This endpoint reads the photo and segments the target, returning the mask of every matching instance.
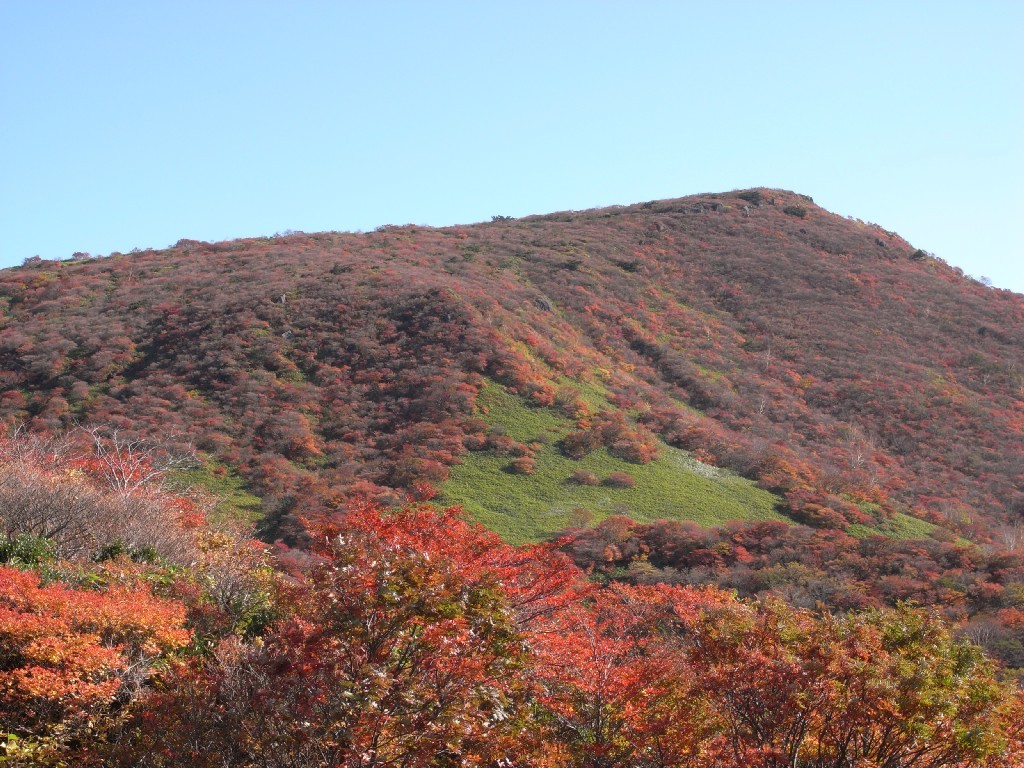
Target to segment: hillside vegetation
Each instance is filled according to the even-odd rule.
[[[0,517],[0,764],[14,766],[557,768],[854,768],[1012,768],[1024,764],[1024,298],[983,285],[878,226],[833,215],[797,193],[759,189],[446,228],[389,225],[371,233],[292,234],[52,262],[35,259],[0,276]]]
[[[311,547],[273,553],[206,515],[214,500],[171,494],[158,467],[114,434],[92,441],[0,440],[3,529],[0,536],[0,762],[7,766],[311,768],[488,766],[566,768],[629,766],[660,768],[890,765],[905,768],[1017,766],[1023,754],[1021,695],[976,645],[956,637],[938,615],[904,605],[830,614],[790,606],[775,597],[753,601],[713,587],[595,583],[551,546],[512,547],[451,511],[416,505],[388,509],[363,501],[308,522]]]
[[[593,440],[639,466],[652,458],[628,447],[651,440],[691,452],[698,461],[743,475],[784,499],[779,512],[817,527],[875,526],[900,513],[938,523],[978,542],[1011,538],[1022,508],[1024,303],[1019,295],[984,286],[877,226],[832,215],[799,195],[773,190],[750,190],[590,211],[563,213],[443,229],[393,225],[368,234],[303,234],[216,243],[182,241],[170,249],[64,262],[36,262],[0,273],[0,418],[39,431],[61,431],[74,421],[118,426],[146,434],[177,435],[241,476],[263,502],[273,536],[294,531],[292,511],[333,494],[367,494],[386,502],[425,482],[440,491],[458,463],[451,495],[474,506],[459,478],[496,453],[487,443],[490,426],[473,411],[488,378],[535,406],[554,406],[576,421],[624,413],[626,427]],[[536,536],[550,527],[527,524],[519,536]],[[693,509],[699,520],[731,515]]]

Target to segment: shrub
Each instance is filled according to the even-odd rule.
[[[529,455],[530,451],[528,446],[513,439],[505,435],[491,435],[487,437],[486,446],[496,454],[502,456],[521,457]]]
[[[579,392],[574,387],[562,386],[555,390],[553,402],[554,407],[565,417],[576,420],[586,417],[589,413],[589,409],[586,403],[581,397]]]
[[[619,440],[612,444],[608,449],[609,454],[628,462],[641,465],[647,464],[657,456],[657,447],[651,443],[629,440]]]
[[[553,404],[555,391],[553,387],[547,384],[539,382],[530,382],[522,387],[522,393],[533,405],[544,407],[549,406]]]
[[[29,565],[34,566],[54,559],[56,548],[52,541],[26,533],[11,536],[0,533],[0,562],[15,565]]]
[[[803,219],[807,217],[808,210],[801,206],[793,205],[783,207],[783,213],[792,216]]]
[[[633,476],[625,472],[612,472],[604,481],[604,485],[611,487],[622,488],[631,488],[635,487],[636,482]]]
[[[589,470],[581,469],[574,472],[571,477],[571,480],[577,484],[587,486],[596,486],[600,484],[600,480],[596,474]]]
[[[574,459],[579,460],[600,446],[600,435],[594,431],[590,430],[578,430],[564,436],[561,442],[561,450],[567,456]]]
[[[32,540],[48,540],[54,556],[63,559],[88,559],[99,550],[118,542],[132,551],[152,551],[173,562],[191,562],[194,556],[192,537],[181,525],[180,512],[176,500],[153,492],[126,496],[97,486],[80,475],[62,474],[12,464],[0,470],[0,541],[6,539],[11,558],[33,563],[39,552],[32,553]]]
[[[151,661],[188,643],[192,633],[185,628],[186,608],[178,602],[154,597],[145,586],[115,585],[103,591],[88,589],[78,590],[59,583],[45,583],[39,573],[0,567],[0,615],[4,616],[0,636],[0,691],[0,722],[4,730],[32,737],[55,737],[54,747],[62,740],[73,742],[94,732],[97,725],[102,726],[115,707],[123,705],[135,695]],[[45,765],[69,765],[55,760]]]
[[[531,458],[527,457],[521,457],[514,460],[507,465],[507,469],[510,473],[520,475],[533,475],[536,471],[535,461]]]

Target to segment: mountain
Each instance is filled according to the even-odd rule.
[[[1024,488],[1024,297],[979,283],[879,226],[837,216],[788,191],[758,189],[448,228],[388,226],[371,233],[295,234],[51,262],[36,259],[0,274],[0,451],[0,761],[10,765],[207,766],[469,765],[690,767],[894,765],[1008,768],[1024,764]]]
[[[714,520],[781,515],[824,527],[941,524],[979,542],[1012,536],[1024,506],[1024,298],[980,283],[878,226],[833,215],[793,192],[759,189],[490,222],[462,227],[385,226],[372,233],[297,234],[214,243],[181,240],[172,248],[61,262],[38,261],[0,273],[0,418],[36,430],[61,430],[76,421],[189,440],[214,461],[216,474],[238,472],[279,527],[293,511],[339,493],[362,492],[384,498],[426,484],[516,540],[542,538],[580,518],[597,519],[614,512]],[[634,474],[635,489],[597,492],[587,474]],[[706,488],[680,487],[657,503],[657,486],[680,473]],[[511,492],[531,511],[524,523],[506,506]],[[563,483],[579,468],[581,483]]]

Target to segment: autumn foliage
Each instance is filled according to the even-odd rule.
[[[1006,714],[1015,700],[977,648],[952,638],[944,624],[932,615],[906,607],[840,616],[820,615],[774,602],[745,602],[715,588],[592,584],[551,548],[513,549],[449,511],[438,513],[421,506],[389,511],[359,503],[334,520],[320,522],[318,556],[285,597],[288,614],[257,640],[225,639],[206,658],[168,669],[160,689],[139,704],[135,726],[124,731],[116,759],[132,765],[222,765],[227,754],[240,766],[520,765],[525,766],[844,766],[848,765],[945,766],[982,765],[1005,749],[1013,727]]]
[[[183,241],[168,249],[65,262],[40,261],[0,273],[0,419],[57,434],[76,423],[105,424],[142,435],[190,434],[199,448],[240,471],[265,502],[270,535],[297,540],[299,515],[331,494],[367,495],[392,504],[421,482],[440,488],[464,451],[485,447],[472,405],[485,377],[497,380],[532,404],[554,408],[579,424],[561,448],[574,457],[602,446],[626,461],[644,464],[657,456],[657,438],[756,480],[785,499],[788,514],[822,529],[877,523],[901,511],[937,522],[975,541],[1001,542],[1024,506],[1017,480],[1024,468],[1024,414],[1021,409],[1024,308],[1018,295],[985,286],[876,225],[831,215],[800,195],[776,190],[751,190],[591,211],[561,213],[454,228],[388,227],[366,234],[321,233],[214,243]],[[589,405],[577,385],[606,392],[612,407]]]
[[[811,612],[774,600],[750,603],[714,587],[592,583],[553,545],[513,548],[450,509],[438,511],[421,503],[388,510],[366,500],[306,518],[312,549],[278,554],[285,572],[268,594],[274,603],[262,623],[210,619],[242,613],[260,581],[261,560],[236,556],[233,572],[215,558],[177,571],[127,560],[91,566],[51,561],[44,569],[0,567],[0,706],[9,763],[156,766],[623,766],[843,766],[847,765],[980,766],[1014,745],[1013,694],[975,645],[955,639],[938,616],[904,606],[838,615]],[[224,534],[200,533],[198,552],[225,551]]]
[[[1024,471],[1024,307],[1019,296],[982,285],[875,225],[836,217],[791,192],[754,190],[453,228],[388,227],[366,234],[329,233],[176,246],[101,259],[34,263],[0,273],[0,418],[15,431],[0,443],[0,763],[6,765],[277,768],[514,766],[546,768],[929,768],[1024,765],[1023,701],[1014,678],[1024,666],[1024,570],[1020,480]],[[788,522],[731,523],[717,528],[614,516],[545,544],[514,548],[442,505],[449,472],[471,451],[489,452],[516,483],[536,480],[543,442],[512,438],[478,418],[478,395],[488,381],[572,424],[550,447],[566,461],[606,454],[629,471],[565,473],[569,488],[623,494],[673,446],[770,489]],[[198,455],[260,496],[262,544],[246,526],[216,519],[212,499],[167,481]],[[918,538],[886,537],[902,520]],[[568,519],[588,524],[592,513],[578,508]]]
[[[144,587],[112,587],[100,591],[69,588],[59,583],[43,585],[39,573],[0,567],[0,644],[3,650],[0,686],[5,692],[2,713],[4,729],[14,732],[36,729],[43,725],[71,727],[111,706],[127,686],[139,684],[140,670],[151,660],[186,644],[191,636],[184,627],[185,611],[181,604],[153,597]]]
[[[20,434],[0,442],[0,704],[0,755],[11,765],[103,764],[104,749],[111,749],[126,718],[150,690],[158,670],[176,655],[207,646],[223,637],[246,632],[269,606],[270,590],[261,551],[230,530],[207,525],[201,499],[176,495],[162,488],[162,474],[146,462],[130,462],[140,482],[121,483],[132,476],[125,463],[112,478],[113,454],[93,441],[43,440]]]

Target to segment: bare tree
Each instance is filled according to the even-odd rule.
[[[87,556],[102,546],[93,529],[108,507],[102,494],[84,484],[60,479],[29,465],[9,464],[0,471],[0,532],[10,539],[23,534],[53,541],[60,557],[70,558]]]
[[[52,541],[58,557],[64,559],[86,559],[117,543],[130,552],[150,550],[172,562],[191,565],[196,559],[194,536],[177,522],[173,510],[168,508],[165,497],[154,493],[139,494],[130,497],[102,489],[82,480],[80,475],[49,472],[38,468],[9,465],[0,469],[0,533],[11,539],[23,534]]]
[[[194,536],[180,525],[173,497],[163,492],[167,472],[196,464],[194,450],[173,450],[163,443],[152,443],[128,437],[116,430],[95,427],[79,430],[91,444],[87,451],[72,434],[56,439],[39,437],[17,429],[7,440],[0,440],[0,533],[11,539],[24,534],[54,542],[57,556],[66,559],[87,558],[116,544],[131,552],[150,550],[173,562],[190,563],[197,559]],[[83,472],[81,461],[94,464]]]
[[[10,432],[6,440],[0,439],[0,465],[14,465],[22,468],[43,466],[56,467],[63,466],[72,456],[74,452],[73,442],[68,435],[57,437],[45,437],[28,432],[22,424]]]
[[[170,440],[151,441],[126,435],[116,428],[98,427],[80,427],[81,431],[91,438],[96,458],[100,463],[102,477],[115,492],[124,498],[129,498],[144,489],[162,490],[168,472],[190,468],[199,464],[194,450],[190,445],[183,449],[170,449]]]
[[[1015,551],[1024,546],[1024,528],[1020,520],[1016,520],[1011,523],[1005,524],[999,527],[996,531],[996,535],[1005,548],[1011,551]]]

